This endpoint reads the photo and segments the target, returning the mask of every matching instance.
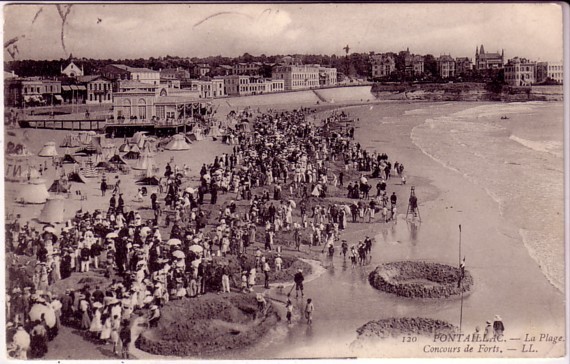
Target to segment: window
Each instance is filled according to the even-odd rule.
[[[146,102],[145,100],[141,98],[138,102],[138,115],[140,119],[146,119]]]
[[[131,102],[129,99],[125,99],[123,102],[124,117],[129,118],[131,117]]]

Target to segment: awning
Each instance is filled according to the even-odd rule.
[[[62,91],[71,91],[71,87],[66,85],[62,85]]]
[[[77,86],[73,85],[70,85],[72,91],[73,90],[78,90]]]
[[[55,99],[60,100],[58,101],[63,101],[63,99],[61,95],[54,95]]]
[[[85,91],[86,89],[87,88],[83,85],[76,85],[78,86],[74,86],[78,89],[76,90],[81,90]]]

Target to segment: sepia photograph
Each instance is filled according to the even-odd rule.
[[[4,339],[0,339],[0,361],[37,360],[51,362],[112,361],[354,359],[474,359],[484,362],[506,359],[558,364],[568,359],[568,98],[568,4],[560,2],[319,3],[251,2],[41,2],[2,2],[4,87],[2,144],[4,241],[1,258]]]

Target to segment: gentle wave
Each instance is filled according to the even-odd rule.
[[[562,143],[556,140],[533,141],[518,137],[508,130],[506,125],[480,116],[502,115],[506,113],[531,114],[536,115],[535,119],[517,117],[517,130],[530,135],[536,130],[537,122],[544,128],[549,128],[544,135],[555,135],[554,129],[558,114],[545,110],[542,102],[525,104],[517,103],[479,106],[442,116],[426,119],[424,123],[413,128],[410,135],[412,141],[422,153],[446,168],[459,174],[472,183],[481,187],[491,199],[497,203],[500,214],[520,229],[519,233],[523,244],[546,277],[557,289],[562,290],[564,279],[563,243],[563,207],[560,202],[563,198],[563,184]],[[528,190],[539,191],[540,198],[536,195],[529,195]]]
[[[563,157],[563,144],[559,142],[553,141],[534,141],[521,138],[514,135],[510,135],[509,139],[510,139],[528,148],[539,152],[543,152],[548,153],[561,158]]]

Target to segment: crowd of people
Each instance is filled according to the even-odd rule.
[[[332,256],[341,231],[347,228],[350,215],[352,223],[375,222],[375,213],[382,213],[381,222],[396,221],[397,198],[394,192],[389,198],[386,181],[392,178],[392,166],[387,155],[366,151],[354,139],[354,129],[339,125],[339,115],[333,113],[318,126],[308,118],[315,110],[300,109],[292,111],[260,113],[253,122],[251,132],[240,127],[233,130],[233,152],[216,156],[211,164],[202,166],[199,186],[184,187],[185,173],[169,163],[164,167],[164,187],[149,196],[153,217],[142,218],[145,213],[129,207],[116,187],[107,207],[88,212],[80,211],[58,232],[51,224],[38,229],[18,216],[8,227],[7,249],[15,254],[33,256],[37,261],[31,280],[26,274],[26,266],[14,264],[10,268],[9,301],[7,318],[13,331],[8,336],[14,357],[43,357],[61,324],[76,327],[98,343],[112,342],[114,353],[127,358],[132,318],[135,313],[143,315],[152,327],[160,321],[160,310],[168,301],[188,297],[194,298],[207,293],[252,292],[259,272],[264,272],[264,287],[268,289],[272,273],[284,269],[281,253],[285,246],[301,252],[304,245],[321,247]],[[84,286],[56,294],[51,287],[72,274],[97,271],[113,282],[105,286]],[[366,264],[373,241],[368,237],[352,246],[342,240],[340,255],[348,254],[353,266]],[[348,178],[357,178],[347,184],[347,204],[327,203],[322,199],[341,189]],[[305,309],[306,322],[312,324],[314,303],[308,299]],[[379,178],[376,196],[371,196],[369,178]],[[223,257],[236,256],[240,262],[240,267],[231,267]],[[303,296],[303,283],[295,274],[296,291]],[[403,164],[395,162],[394,168],[403,179]],[[228,195],[223,203],[218,203],[218,194]],[[287,303],[288,320],[292,304]],[[168,230],[168,240],[161,236]],[[270,260],[268,253],[278,254]]]

